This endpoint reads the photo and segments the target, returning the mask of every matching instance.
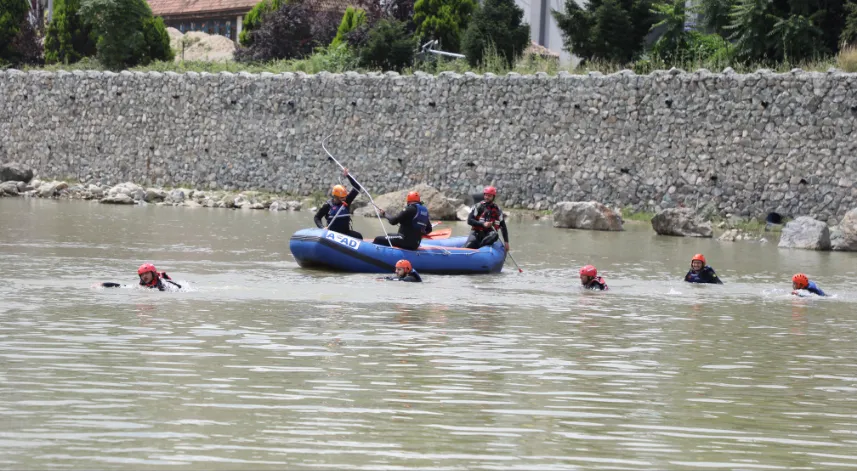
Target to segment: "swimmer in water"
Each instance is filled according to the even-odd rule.
[[[706,265],[706,258],[701,254],[696,254],[692,259],[691,264],[691,268],[686,275],[685,281],[690,283],[711,284],[723,284],[712,267]]]
[[[580,278],[582,286],[586,289],[604,291],[608,290],[606,282],[601,276],[597,276],[597,268],[591,265],[587,265],[580,269]]]
[[[797,273],[792,278],[792,286],[793,288],[792,295],[803,296],[799,291],[804,290],[822,297],[827,295],[812,281],[810,281],[806,275],[802,273]]]
[[[173,290],[183,288],[177,283],[173,282],[169,276],[164,272],[158,272],[154,265],[150,263],[145,263],[138,268],[138,273],[140,280],[139,284],[140,286],[161,291]],[[120,283],[105,282],[100,284],[101,287],[109,288],[120,287],[124,287]]]
[[[418,272],[412,268],[411,263],[407,260],[399,260],[395,266],[395,276],[390,276],[382,279],[390,281],[415,282],[423,282]]]

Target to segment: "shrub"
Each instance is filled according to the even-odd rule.
[[[85,57],[96,55],[96,39],[91,30],[79,16],[80,0],[55,0],[53,17],[48,27],[45,39],[45,60],[49,63],[74,63]]]
[[[407,34],[406,28],[403,22],[392,20],[379,20],[369,32],[365,45],[360,49],[360,66],[375,68],[383,70],[391,70],[400,71],[404,68],[412,65],[416,46],[415,40]]]
[[[22,25],[26,20],[29,9],[29,3],[25,0],[0,0],[0,64],[6,63],[17,64],[19,59],[19,54],[13,47],[13,42],[20,33]]]
[[[414,6],[414,21],[417,27],[416,33],[423,40],[435,39],[439,40],[441,50],[452,52],[458,52],[461,47],[462,36],[466,31],[472,15],[477,6],[475,0],[417,0]]]
[[[346,9],[336,35],[331,43],[331,46],[335,47],[345,43],[347,35],[362,25],[366,23],[366,12],[361,9],[356,9],[350,6]]]
[[[29,20],[25,19],[22,23],[16,36],[12,42],[11,47],[15,54],[15,65],[19,66],[24,65],[36,66],[44,64],[43,53],[43,49],[40,32],[31,24]]]
[[[529,43],[530,33],[529,25],[523,22],[523,10],[516,5],[513,0],[485,0],[484,4],[474,15],[463,40],[462,49],[470,65],[475,66],[483,61],[486,49],[491,48],[510,65],[514,63],[515,59],[522,53]]]
[[[98,37],[97,44],[97,55],[99,62],[109,69],[118,70],[159,60],[168,61],[174,59],[169,44],[169,39],[162,20],[153,18],[151,11],[145,0],[84,0],[81,6],[80,14]]]
[[[310,23],[309,12],[305,5],[298,3],[289,3],[281,6],[278,10],[266,14],[263,18],[260,26],[251,33],[250,47],[239,49],[236,53],[236,60],[244,62],[253,62],[300,58],[310,55],[314,47],[312,39],[312,28]]]
[[[242,30],[239,36],[239,41],[241,45],[249,47],[252,43],[253,39],[251,33],[261,25],[262,19],[266,14],[279,10],[281,6],[285,4],[287,0],[262,0],[251,9],[245,16],[242,23]]]
[[[650,0],[589,0],[585,7],[581,7],[574,1],[565,2],[565,12],[553,11],[553,15],[557,21],[563,36],[566,50],[588,61],[605,61],[617,63],[627,63],[636,57],[643,49],[644,39],[649,32],[653,23]]]

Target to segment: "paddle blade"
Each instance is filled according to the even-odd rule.
[[[446,239],[450,237],[452,232],[452,228],[445,228],[436,230],[428,234],[423,236],[424,239],[430,239],[434,240],[441,239]]]

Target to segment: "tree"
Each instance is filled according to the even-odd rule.
[[[8,63],[17,64],[19,59],[19,54],[13,47],[13,42],[20,33],[22,25],[26,20],[29,9],[29,3],[25,0],[0,0],[0,64]]]
[[[848,0],[845,6],[847,14],[844,27],[842,31],[839,39],[843,45],[853,45],[853,43],[857,42],[857,0]]]
[[[311,54],[315,45],[313,41],[309,10],[304,4],[297,2],[282,4],[278,10],[265,14],[258,28],[253,31],[250,36],[250,46],[236,51],[236,59],[245,62],[255,62],[299,58],[307,56]]]
[[[412,65],[416,44],[414,38],[409,36],[404,23],[399,21],[382,19],[377,22],[369,32],[365,45],[360,49],[360,60],[361,66],[389,70],[400,71],[406,67]]]
[[[362,25],[366,23],[366,12],[361,9],[348,6],[344,14],[342,20],[337,30],[337,33],[330,45],[335,47],[345,42],[347,35]]]
[[[467,28],[477,4],[474,0],[417,0],[414,6],[414,21],[417,27],[416,33],[423,40],[435,39],[439,40],[441,49],[452,52],[458,52],[461,47],[461,39]]]
[[[285,4],[288,0],[262,0],[253,7],[245,16],[242,23],[242,30],[239,36],[239,41],[241,45],[250,47],[253,40],[250,34],[261,25],[262,19],[266,14],[279,10],[281,6]]]
[[[644,39],[653,25],[650,0],[590,0],[583,9],[574,1],[565,2],[565,12],[553,11],[552,13],[557,21],[565,42],[565,49],[584,59],[591,60],[598,59],[625,63],[632,60],[642,51]]]
[[[12,41],[11,48],[14,53],[13,65],[30,65],[34,66],[43,65],[44,61],[43,56],[43,48],[41,40],[41,32],[31,24],[30,19],[25,19],[22,23],[16,36]]]
[[[775,44],[779,54],[782,58],[792,61],[800,61],[822,55],[826,52],[823,43],[823,31],[815,23],[822,12],[818,12],[810,18],[799,15],[791,15],[776,22],[769,34],[777,40]]]
[[[733,0],[701,0],[695,11],[701,15],[701,26],[706,29],[712,32],[723,36],[727,35],[726,28],[730,23],[729,15],[732,7]]]
[[[91,30],[79,16],[80,0],[55,0],[53,17],[48,27],[45,39],[45,61],[51,63],[74,63],[85,57],[96,55],[96,39]]]
[[[513,0],[485,0],[484,4],[474,13],[471,23],[464,36],[462,44],[462,49],[469,63],[474,66],[482,62],[486,49],[493,48],[508,64],[512,64],[516,58],[522,53],[529,43],[530,37],[529,25],[523,22],[523,10],[515,4]]]
[[[114,70],[146,64],[156,60],[169,61],[173,59],[173,54],[169,46],[169,39],[162,20],[155,20],[147,3],[143,0],[84,0],[79,13],[97,36],[97,58],[104,66]]]
[[[679,56],[686,51],[688,44],[687,40],[688,33],[685,29],[686,14],[684,0],[671,0],[671,1],[654,4],[651,12],[662,19],[652,26],[652,30],[657,28],[664,27],[664,32],[654,45],[652,51],[655,56],[667,62],[675,60]]]
[[[733,41],[736,54],[740,59],[748,61],[756,61],[775,60],[777,56],[777,49],[776,40],[769,35],[779,18],[772,13],[771,0],[738,0],[730,13],[731,24],[726,28],[732,32],[729,39]]]

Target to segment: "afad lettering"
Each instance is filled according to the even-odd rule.
[[[358,249],[360,244],[358,240],[342,234],[336,233],[329,230],[325,237],[339,244],[347,247],[354,250]]]

